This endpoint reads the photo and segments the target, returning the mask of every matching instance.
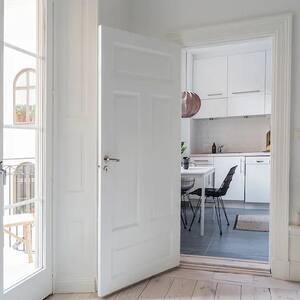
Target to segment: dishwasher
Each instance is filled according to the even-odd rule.
[[[266,156],[255,156],[251,157],[246,157],[246,165],[245,188],[245,203],[270,203],[270,186],[271,182],[270,177],[271,177],[270,168],[270,157]]]

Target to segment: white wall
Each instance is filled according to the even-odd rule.
[[[99,24],[105,25],[110,27],[127,30],[129,26],[131,5],[130,7],[130,0],[99,0],[98,3],[99,7],[98,8],[98,20]]]
[[[215,142],[217,146],[224,145],[223,151],[228,152],[258,152],[266,150],[266,134],[269,129],[270,131],[270,118],[266,116],[256,116],[258,117],[240,118],[225,118],[209,120],[191,120],[191,154],[209,153],[211,152],[212,144]]]
[[[54,31],[55,44],[54,53],[54,87],[55,91],[54,100],[54,127],[55,132],[54,159],[54,292],[89,292],[95,290],[97,271],[97,138],[97,39],[98,19],[97,0],[54,0],[54,22],[55,26]]]
[[[300,98],[300,91],[297,83],[300,78],[300,43],[299,30],[300,5],[298,0],[254,0],[250,1],[230,0],[225,1],[217,0],[163,0],[159,1],[139,0],[99,0],[97,4],[95,0],[55,0],[55,66],[56,70],[55,121],[56,126],[55,165],[54,223],[55,227],[54,239],[55,245],[55,291],[90,291],[94,289],[94,281],[96,277],[97,259],[96,244],[97,240],[96,231],[96,213],[97,205],[95,165],[96,161],[96,148],[95,141],[91,136],[96,133],[96,111],[94,106],[96,102],[96,79],[95,72],[96,64],[91,61],[97,57],[95,39],[91,38],[96,28],[96,23],[156,36],[163,36],[168,32],[180,29],[198,27],[205,24],[212,24],[290,11],[295,12],[294,31],[293,81],[292,92],[292,136],[291,199],[291,222],[295,222],[297,213],[300,209],[300,204],[298,200],[300,180],[300,141],[294,138],[294,130],[300,127],[300,102],[295,100]],[[77,174],[83,174],[84,181],[79,190],[76,184],[80,178]],[[89,15],[83,13],[89,4],[91,8]],[[84,148],[77,150],[81,142]],[[83,158],[82,164],[77,163]]]
[[[180,0],[164,0],[160,1],[138,0],[132,0],[131,17],[130,30],[136,32],[161,37],[168,33],[181,29],[185,29],[196,28],[204,25],[217,24],[219,23],[271,15],[287,12],[294,13],[293,44],[292,81],[292,112],[291,135],[291,182],[290,195],[291,199],[290,212],[290,222],[295,223],[297,219],[297,213],[300,212],[299,190],[300,184],[300,138],[296,138],[295,131],[300,128],[300,100],[300,88],[299,84],[300,76],[300,4],[298,0],[254,0],[250,1],[230,0],[223,1],[219,0],[188,0],[184,1]]]
[[[97,110],[97,37],[98,23],[122,29],[128,29],[129,11],[128,0],[54,0],[55,13],[54,20],[54,36],[55,48],[54,52],[55,86],[54,106],[55,110],[54,192],[54,292],[92,292],[96,289],[97,267]]]

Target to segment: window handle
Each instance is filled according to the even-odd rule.
[[[4,169],[3,162],[2,160],[0,163],[0,174],[2,177],[2,181],[3,185],[6,185],[6,181],[7,171]]]

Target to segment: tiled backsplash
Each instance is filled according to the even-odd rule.
[[[266,146],[266,134],[269,129],[270,131],[270,117],[266,116],[254,116],[256,117],[240,118],[230,118],[207,120],[191,120],[191,136],[190,134],[191,142],[191,153],[195,154],[198,153],[204,153],[211,152],[212,145],[215,141],[216,146],[224,145],[223,152],[247,152],[264,151]]]

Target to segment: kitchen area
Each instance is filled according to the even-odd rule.
[[[185,255],[194,255],[256,261],[267,263],[269,258],[269,217],[271,181],[271,117],[272,65],[272,41],[268,38],[237,43],[197,48],[186,48],[182,56],[183,74],[182,89],[196,94],[201,100],[201,107],[192,117],[182,117],[181,133],[183,149],[182,154],[183,161],[188,162],[188,170],[182,171],[182,181],[194,178],[194,185],[187,191],[182,192],[182,208],[181,253]],[[205,180],[201,186],[196,170],[209,167],[214,170]],[[225,192],[219,192],[226,185]]]

